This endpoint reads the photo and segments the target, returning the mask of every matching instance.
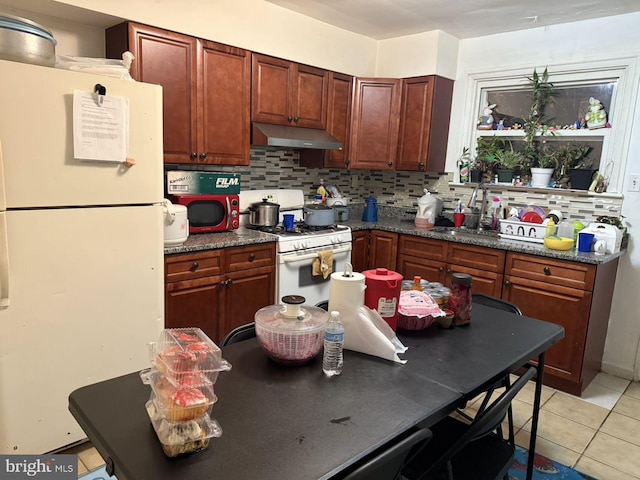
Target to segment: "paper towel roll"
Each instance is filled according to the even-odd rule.
[[[341,315],[351,315],[355,316],[358,308],[364,305],[364,292],[366,287],[364,274],[356,272],[351,273],[339,272],[331,273],[330,281],[329,300],[329,311],[339,311]]]

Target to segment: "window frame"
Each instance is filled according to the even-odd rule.
[[[637,57],[623,57],[610,59],[602,59],[585,62],[537,66],[503,68],[495,67],[486,70],[469,72],[464,114],[463,138],[468,140],[464,143],[470,146],[470,151],[475,152],[478,137],[495,134],[506,137],[517,138],[525,136],[523,132],[515,130],[502,131],[477,129],[478,112],[482,105],[483,89],[525,89],[528,84],[527,78],[533,73],[534,67],[540,74],[546,67],[549,73],[549,81],[561,87],[591,83],[617,81],[610,106],[606,106],[608,118],[612,128],[589,130],[555,131],[561,139],[601,138],[602,142],[601,170],[609,177],[609,186],[606,193],[621,193],[628,159],[633,114],[638,90],[637,65]]]

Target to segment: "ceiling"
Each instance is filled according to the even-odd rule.
[[[376,39],[383,39],[436,30],[442,30],[460,39],[591,19],[640,11],[640,0],[360,0],[264,0],[274,4],[338,27]]]

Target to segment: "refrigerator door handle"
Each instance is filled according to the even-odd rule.
[[[9,306],[9,272],[8,249],[8,238],[7,233],[6,212],[0,212],[0,308],[4,308]]]

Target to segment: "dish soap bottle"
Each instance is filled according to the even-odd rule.
[[[327,193],[326,188],[325,188],[323,179],[321,177],[320,182],[320,183],[316,191],[316,194],[321,196],[323,204],[325,202],[326,202]]]

